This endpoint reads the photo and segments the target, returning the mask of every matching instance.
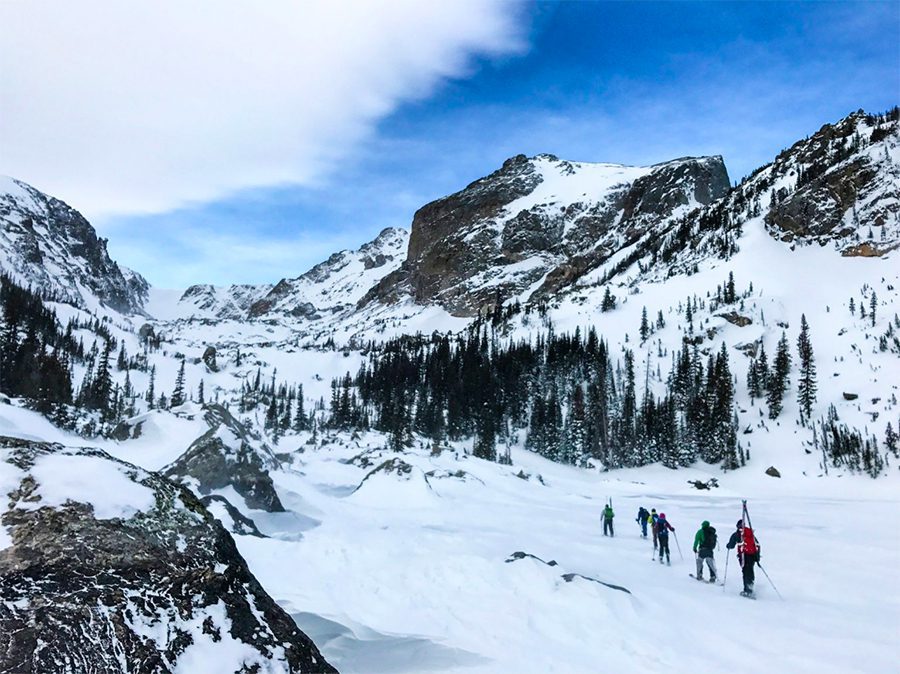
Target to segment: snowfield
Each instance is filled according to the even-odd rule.
[[[255,522],[267,538],[235,535],[238,547],[259,580],[341,672],[363,674],[413,672],[523,673],[756,671],[845,673],[894,671],[900,595],[896,572],[900,559],[900,545],[889,524],[900,517],[896,475],[878,480],[835,472],[819,477],[816,456],[776,449],[758,450],[750,467],[724,474],[714,465],[675,471],[656,466],[612,472],[564,467],[514,446],[512,467],[470,458],[460,446],[434,457],[422,447],[398,455],[383,449],[387,440],[374,432],[358,437],[332,436],[313,449],[306,434],[283,438],[278,451],[290,452],[288,463],[272,475],[287,513],[251,511],[232,488],[219,491]],[[762,562],[783,597],[782,601],[758,569],[756,602],[739,597],[741,572],[731,557],[725,587],[695,582],[691,543],[701,521],[708,518],[719,533],[719,579],[725,577],[725,544],[741,512],[741,498],[747,498],[754,527],[762,545]],[[635,517],[641,505],[663,511],[676,529],[670,567],[651,559],[652,543],[642,538]],[[159,469],[168,456],[146,452],[139,441],[99,443],[120,459],[153,461],[147,469]],[[35,414],[0,404],[0,424],[6,432],[42,429]],[[155,442],[186,446],[194,429],[185,422],[153,425]],[[602,537],[599,512],[610,497],[616,512],[616,537]],[[718,488],[700,492],[686,481],[718,477]],[[784,476],[772,479],[762,472],[772,462]],[[557,563],[552,566],[527,556],[509,562],[518,551]],[[396,472],[374,470],[391,459]]]

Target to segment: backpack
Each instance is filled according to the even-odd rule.
[[[755,537],[753,531],[750,527],[745,526],[743,527],[742,542],[742,550],[744,555],[752,556],[757,554],[758,550]]]
[[[704,542],[702,547],[706,548],[711,549],[715,548],[717,544],[717,536],[716,529],[710,525],[704,532]]]

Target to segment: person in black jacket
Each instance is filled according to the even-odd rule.
[[[642,537],[647,539],[647,531],[648,521],[650,517],[650,513],[642,506],[641,506],[638,511],[636,520],[639,524],[641,528],[642,532]]]
[[[760,544],[749,528],[745,535],[743,521],[738,519],[735,532],[731,536],[726,546],[728,550],[737,548],[737,557],[742,570],[744,589],[742,594],[746,596],[752,595],[755,580],[754,565],[760,561]]]

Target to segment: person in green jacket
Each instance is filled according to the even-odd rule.
[[[709,568],[710,582],[715,582],[717,577],[716,566],[714,556],[714,551],[717,541],[717,536],[715,528],[710,525],[709,521],[703,521],[701,527],[696,533],[693,545],[693,550],[696,556],[696,563],[697,569],[696,578],[699,582],[703,580],[703,562],[705,560]]]
[[[607,504],[604,509],[602,514],[603,524],[603,535],[614,536],[614,529],[613,524],[614,512],[611,505]]]

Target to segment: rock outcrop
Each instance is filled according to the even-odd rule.
[[[835,124],[826,124],[818,132],[781,153],[769,167],[768,178],[776,188],[765,221],[776,235],[796,239],[835,243],[846,255],[879,256],[896,247],[900,239],[900,165],[896,158],[900,150],[898,112],[894,111],[881,118],[858,111]]]
[[[242,496],[249,507],[270,512],[280,512],[284,510],[268,471],[279,466],[278,461],[269,447],[256,435],[250,432],[221,405],[212,404],[205,406],[204,417],[210,429],[194,441],[181,457],[162,470],[167,477],[185,480],[203,494],[231,486]]]
[[[158,475],[113,458],[100,451],[0,437],[0,642],[0,671],[16,674],[55,672],[151,674],[212,670],[224,673],[335,672],[312,643],[257,582],[226,531],[191,492]]]

